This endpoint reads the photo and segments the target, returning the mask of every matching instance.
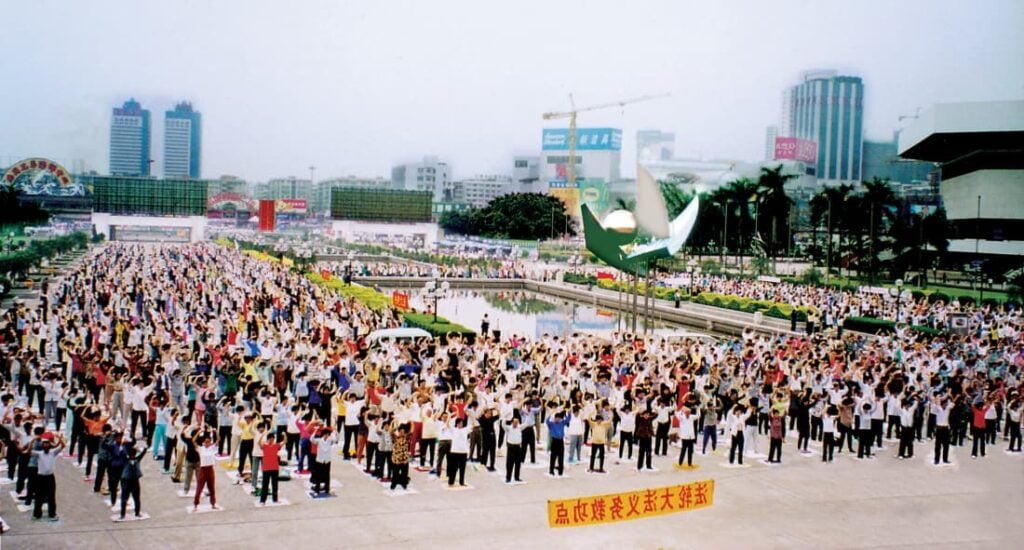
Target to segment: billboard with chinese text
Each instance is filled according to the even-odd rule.
[[[578,128],[576,132],[576,149],[580,151],[592,150],[597,151],[621,151],[622,135],[622,130],[611,128]],[[548,128],[543,130],[542,137],[542,151],[567,151],[569,147],[569,129],[559,129]]]
[[[812,164],[817,162],[817,145],[814,141],[805,140],[793,137],[776,137],[775,142],[774,160],[794,160]]]

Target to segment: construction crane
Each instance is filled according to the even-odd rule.
[[[615,107],[622,107],[626,105],[671,96],[667,93],[662,94],[647,95],[629,99],[585,107],[577,109],[575,105],[573,95],[569,94],[571,110],[563,112],[549,112],[543,114],[543,120],[549,120],[569,118],[569,143],[567,181],[568,188],[572,188],[575,184],[576,144],[577,123],[576,118],[578,113],[586,112]]]

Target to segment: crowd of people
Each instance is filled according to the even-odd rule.
[[[784,464],[790,453],[811,456],[810,441],[825,464],[846,451],[863,460],[876,458],[890,440],[899,459],[913,458],[928,439],[929,464],[949,463],[951,447],[970,445],[972,458],[981,458],[1003,439],[1007,453],[1021,453],[1023,347],[1019,312],[977,310],[978,321],[967,336],[903,333],[869,339],[849,334],[770,336],[751,333],[732,339],[646,337],[628,334],[530,337],[508,329],[499,340],[484,334],[470,340],[453,337],[367,344],[365,337],[372,329],[400,327],[401,315],[391,309],[373,310],[324,288],[282,265],[258,260],[217,244],[153,245],[111,243],[90,254],[71,272],[45,284],[39,305],[12,307],[0,320],[0,448],[20,499],[33,505],[33,518],[58,517],[54,463],[60,452],[82,465],[95,493],[107,493],[125,519],[129,500],[136,515],[142,517],[141,462],[155,458],[168,478],[147,488],[180,489],[198,511],[205,494],[212,510],[217,508],[216,461],[230,459],[234,483],[248,486],[258,503],[277,502],[279,480],[308,477],[311,498],[331,495],[331,466],[338,454],[395,492],[411,489],[411,468],[455,489],[466,484],[469,463],[502,477],[510,485],[524,482],[521,469],[536,467],[555,479],[565,475],[565,464],[583,463],[597,476],[620,469],[652,470],[656,455],[683,469],[698,466],[723,443],[724,464],[740,468],[745,457],[763,457],[761,439],[767,438],[767,465]],[[782,287],[794,292],[779,299],[853,305],[853,296]],[[760,287],[722,284],[739,294]]]

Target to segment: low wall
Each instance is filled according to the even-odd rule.
[[[779,335],[793,335],[798,333],[789,330],[789,322],[781,319],[763,317],[757,323],[753,314],[685,302],[677,309],[672,301],[654,300],[654,304],[651,308],[652,317],[669,323],[716,334],[734,336],[740,335],[748,327],[758,332]],[[631,301],[623,306],[617,292],[594,287],[589,290],[581,286],[552,282],[518,279],[444,278],[453,289],[492,290],[526,290],[549,296],[572,300],[585,304],[626,312],[630,309]],[[420,288],[433,278],[423,277],[357,277],[355,282],[366,285],[374,285],[384,288]],[[643,315],[643,296],[638,298],[638,312]],[[624,293],[622,301],[626,301],[631,296]]]

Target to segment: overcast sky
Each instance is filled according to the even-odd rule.
[[[317,166],[316,179],[334,175],[389,176],[391,164],[433,153],[451,162],[456,178],[479,173],[510,173],[512,154],[539,152],[543,112],[567,108],[570,91],[580,106],[667,91],[670,98],[579,116],[580,126],[614,126],[624,129],[623,174],[633,174],[635,131],[651,127],[677,133],[677,157],[758,160],[763,156],[765,126],[777,122],[782,91],[810,68],[833,68],[865,78],[866,138],[890,138],[900,116],[939,102],[1024,99],[1024,4],[1021,0],[825,1],[483,1],[161,1],[9,1],[4,2],[0,40],[0,164],[20,155],[82,160],[87,168],[107,173],[110,110],[132,95],[154,113],[153,154],[158,175],[162,170],[163,112],[186,98],[203,114],[203,178],[231,174],[253,180],[292,175],[308,177],[310,164]]]

